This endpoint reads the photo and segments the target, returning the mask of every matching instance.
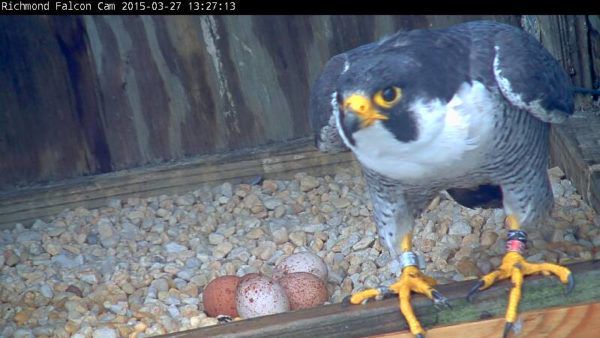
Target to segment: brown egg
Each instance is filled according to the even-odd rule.
[[[287,295],[290,305],[290,310],[304,309],[322,305],[328,298],[328,292],[325,282],[315,275],[307,272],[293,272],[283,276],[278,280],[279,284],[283,287]]]
[[[327,265],[325,263],[319,256],[311,252],[299,252],[289,256],[280,261],[275,268],[274,274],[274,278],[278,279],[282,276],[290,273],[299,272],[311,272],[324,281],[327,281],[328,271]]]
[[[219,315],[225,315],[233,317],[238,317],[236,306],[235,296],[237,287],[240,281],[240,277],[232,275],[226,275],[214,279],[204,288],[203,297],[204,309],[208,316],[212,317],[216,317]]]

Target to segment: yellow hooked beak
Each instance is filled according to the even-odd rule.
[[[361,127],[369,127],[378,120],[386,120],[389,118],[386,116],[381,114],[373,105],[370,99],[362,95],[354,94],[344,100],[343,105],[344,111],[348,112],[353,113],[360,118],[361,122]]]

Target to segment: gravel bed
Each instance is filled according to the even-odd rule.
[[[206,284],[217,276],[255,272],[271,275],[275,264],[292,253],[309,250],[321,256],[329,267],[329,302],[336,303],[353,291],[392,282],[399,273],[399,263],[391,258],[377,238],[376,228],[370,217],[371,207],[362,177],[342,168],[335,176],[315,177],[299,173],[293,180],[266,180],[256,185],[224,183],[176,196],[161,196],[144,199],[110,200],[104,208],[65,210],[47,223],[39,220],[28,230],[20,224],[0,233],[0,335],[6,337],[124,337],[139,338],[217,324],[217,320],[203,313],[202,292]],[[503,227],[504,213],[499,209],[466,209],[441,194],[418,221],[414,243],[427,262],[426,272],[444,283],[475,278],[499,265],[504,249],[506,231]],[[600,218],[581,198],[559,168],[550,170],[556,204],[551,217],[545,225],[529,231],[530,244],[527,253],[529,261],[570,262],[600,258]]]

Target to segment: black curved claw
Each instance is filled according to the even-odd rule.
[[[386,292],[381,294],[379,299],[381,300],[382,299],[386,299],[398,297],[397,294],[396,294],[392,292]]]
[[[503,334],[503,338],[506,338],[512,329],[513,327],[513,323],[509,322],[508,321],[505,325],[505,326]]]
[[[233,318],[231,316],[225,315],[218,315],[217,318],[219,324],[222,324],[227,323],[233,321]]]
[[[342,308],[343,308],[347,307],[351,305],[350,298],[351,300],[351,295],[347,295],[349,296],[344,297],[341,303]]]
[[[473,286],[468,293],[466,297],[467,301],[470,302],[472,301],[472,297],[477,293],[478,293],[480,288],[484,285],[484,282],[481,280],[479,280],[476,285]]]
[[[570,273],[568,279],[568,281],[567,286],[565,291],[565,295],[569,295],[573,290],[575,286],[575,281],[572,273]]]
[[[448,299],[442,295],[439,291],[435,290],[432,290],[432,294],[434,302],[436,308],[440,309],[447,308],[452,309],[452,307],[448,301]]]
[[[380,286],[378,289],[379,291],[379,295],[374,298],[377,300],[388,299],[392,297],[397,297],[397,294],[392,292],[388,287],[384,286]]]
[[[417,334],[414,336],[417,338],[425,338],[425,336],[421,333]]]

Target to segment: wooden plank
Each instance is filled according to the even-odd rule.
[[[2,51],[0,73],[0,155],[0,188],[20,182],[61,177],[67,172],[74,177],[89,173],[89,168],[104,169],[94,157],[94,150],[89,145],[83,132],[94,132],[95,126],[89,129],[87,114],[96,112],[92,102],[76,102],[80,91],[96,88],[86,69],[76,67],[90,57],[70,48],[70,38],[82,38],[85,33],[75,27],[74,22],[80,20],[75,16],[24,16],[20,17],[0,15],[0,47]],[[64,24],[60,30],[65,36],[54,30],[51,23],[58,17]],[[71,72],[78,72],[82,80],[78,83],[72,83]],[[100,146],[103,141],[99,136],[95,143]]]
[[[317,151],[312,146],[312,140],[306,138],[293,141],[288,144],[237,152],[226,155],[216,155],[200,157],[181,163],[162,165],[82,178],[41,186],[14,190],[0,194],[0,229],[13,227],[15,223],[31,224],[35,219],[47,217],[67,209],[73,209],[78,207],[95,208],[106,205],[106,201],[111,198],[144,197],[187,192],[209,183],[217,183],[226,181],[238,182],[259,176],[266,178],[289,178],[300,171],[315,175],[322,175],[335,172],[335,168],[355,165],[353,157],[349,152],[334,154],[324,154]]]
[[[597,212],[600,212],[600,135],[600,116],[592,111],[580,111],[565,122],[559,125],[553,125],[551,136],[551,147],[550,152],[552,163],[562,168],[566,175],[573,183],[586,202],[590,204]]]
[[[116,171],[167,160],[178,160],[188,157],[268,144],[311,135],[306,113],[310,87],[324,64],[331,56],[403,29],[421,28],[490,17],[478,15],[464,16],[392,16],[388,15],[340,16],[282,16],[264,15],[242,16],[116,16],[30,16],[19,19],[0,15],[0,46],[3,51],[0,72],[0,125],[0,188],[22,184]],[[515,15],[498,15],[490,18],[514,23]]]
[[[238,167],[246,165],[241,161],[252,160],[264,161],[268,163],[276,163],[280,161],[286,161],[285,155],[292,155],[296,159],[302,157],[302,152],[313,150],[309,145],[310,139],[305,139],[293,140],[285,144],[279,144],[274,146],[227,153],[223,154],[203,156],[170,164],[140,167],[136,169],[121,171],[109,174],[83,177],[76,179],[56,182],[45,185],[34,186],[0,192],[0,206],[11,204],[17,201],[36,199],[47,199],[50,195],[40,195],[41,192],[63,196],[67,194],[76,194],[84,191],[89,192],[102,189],[121,186],[124,182],[118,180],[126,178],[126,183],[141,182],[146,182],[162,175],[167,172],[174,176],[186,176],[189,171],[197,170],[198,166],[202,166],[202,172],[210,172],[213,166],[219,166],[217,170],[227,170],[229,162],[234,162],[231,166]],[[312,154],[303,156],[318,156],[318,152],[312,152]],[[92,182],[103,186],[84,185]],[[283,157],[275,159],[269,159],[270,156]]]
[[[396,297],[363,305],[343,307],[339,304],[333,304],[310,309],[232,322],[225,324],[164,335],[163,337],[178,338],[211,337],[222,338],[286,337],[290,338],[321,337],[362,337],[407,330],[406,323],[399,311]],[[437,311],[431,301],[420,295],[414,295],[412,304],[419,319],[426,328],[443,325],[463,323],[481,319],[500,318],[504,316],[510,282],[504,281],[483,292],[470,304],[464,299],[475,280],[442,285],[437,289],[448,298],[453,310]],[[600,302],[600,262],[585,262],[570,265],[576,282],[575,290],[568,296],[564,296],[564,286],[554,278],[538,276],[526,277],[523,289],[523,297],[520,306],[522,312],[553,307]],[[503,328],[499,328],[495,336],[500,336]],[[530,329],[526,320],[526,330]]]
[[[158,189],[168,186],[174,186],[184,183],[194,183],[194,179],[198,178],[202,182],[209,182],[228,179],[243,178],[264,174],[279,173],[288,170],[292,171],[312,165],[316,166],[334,163],[339,160],[343,162],[348,160],[348,154],[335,154],[328,156],[312,150],[298,149],[295,153],[278,155],[264,154],[258,154],[255,159],[246,160],[239,158],[231,157],[229,162],[214,162],[201,159],[196,162],[163,166],[118,173],[114,175],[100,175],[80,182],[85,184],[67,182],[65,186],[55,185],[52,191],[45,191],[45,195],[40,193],[24,195],[14,194],[7,194],[7,197],[13,195],[15,199],[0,201],[0,210],[6,206],[11,206],[13,211],[20,211],[13,208],[15,201],[28,202],[32,204],[50,197],[59,196],[66,198],[65,202],[69,202],[77,199],[77,194],[84,192],[91,195],[95,194],[104,195],[106,189],[113,189],[117,188],[121,191],[127,191],[129,185],[144,184],[146,190],[153,189]],[[31,208],[31,205],[22,205],[23,209]],[[165,181],[165,178],[171,178],[171,181]],[[137,188],[130,188],[137,191]]]
[[[591,88],[593,83],[592,79],[593,73],[591,65],[588,37],[588,28],[586,24],[587,19],[585,15],[536,15],[540,30],[540,40],[546,49],[559,60],[571,77],[572,83],[577,86]],[[583,97],[579,97],[576,99],[583,99]]]
[[[559,61],[568,72],[574,85],[587,88],[595,88],[598,84],[593,81],[598,78],[598,39],[600,20],[598,16],[572,15],[525,15],[522,21],[524,28],[538,39]],[[600,181],[594,173],[600,172],[600,134],[596,131],[600,130],[600,115],[594,111],[591,95],[575,95],[576,107],[582,107],[588,111],[579,112],[565,123],[558,125],[554,125],[551,140],[551,155],[553,163],[561,167],[572,181],[584,198],[596,211],[600,212]]]
[[[590,58],[592,64],[593,76],[594,81],[595,79],[594,87],[599,89],[600,85],[600,15],[588,15],[589,40]]]
[[[600,331],[600,303],[593,303],[568,307],[552,308],[527,312],[520,315],[522,323],[522,330],[518,333],[521,337],[536,338],[596,337]],[[467,334],[471,338],[485,338],[498,337],[503,330],[505,323],[504,318],[498,318],[449,326],[437,327],[427,331],[427,338],[464,338]],[[415,338],[409,331],[371,336],[371,338]]]

